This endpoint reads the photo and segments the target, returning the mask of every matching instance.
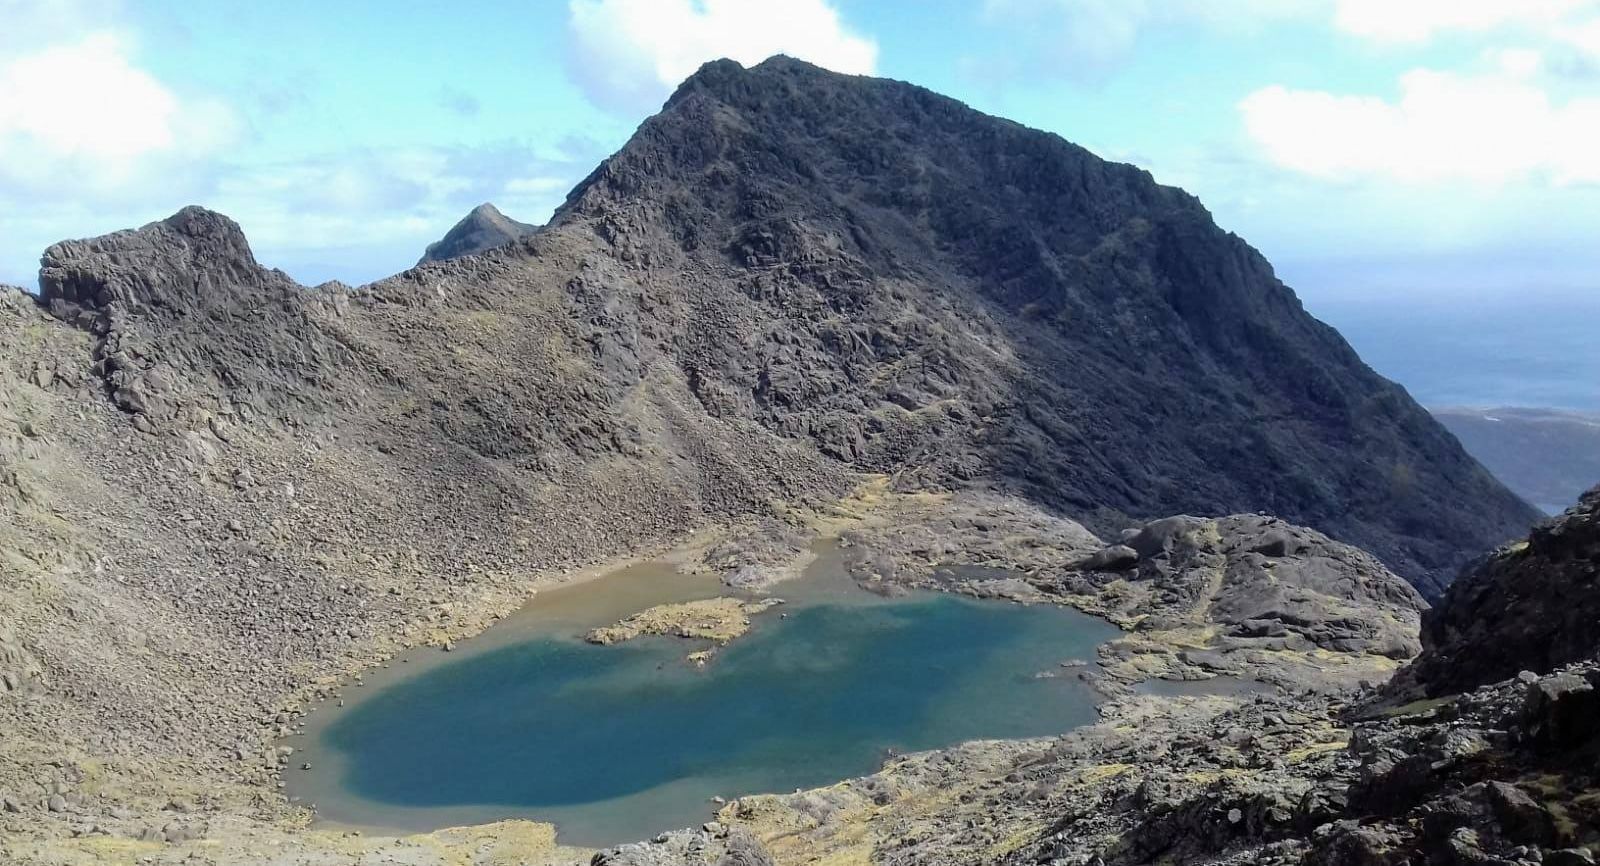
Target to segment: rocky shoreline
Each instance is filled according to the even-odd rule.
[[[1108,620],[1128,633],[1100,649],[1101,668],[1116,687],[1150,679],[1195,680],[1242,675],[1292,689],[1330,690],[1386,680],[1400,664],[1418,653],[1417,629],[1426,604],[1417,592],[1368,554],[1311,530],[1253,514],[1211,519],[1178,516],[1126,528],[1119,542],[1108,546],[1076,523],[999,496],[964,494],[942,501],[906,500],[892,518],[844,532],[849,568],[863,585],[917,587],[1035,603],[1060,603]]]
[[[988,537],[1006,539],[999,548],[984,555],[983,566],[1029,575],[1028,580],[952,582],[933,578],[938,568],[905,568],[889,583],[1019,599],[1017,586],[1043,585],[1044,562],[1070,566],[1102,546],[1094,536],[1076,525],[1003,497],[902,495],[886,492],[878,479],[860,486],[855,493],[790,525],[789,539],[814,540],[819,532],[840,533],[848,545],[845,558],[864,586],[884,591],[882,577],[859,573],[868,552],[881,561],[917,562],[916,552],[890,540],[921,532],[929,519],[934,521],[943,537],[959,543],[974,557],[986,549],[982,540],[949,534],[949,523],[983,528]],[[160,845],[156,862],[174,859],[244,836],[284,834],[281,843],[301,857],[326,856],[328,835],[302,829],[310,818],[303,810],[275,805],[271,794],[254,794],[249,808],[214,797],[190,803],[177,800],[152,808],[101,807],[99,798],[83,797],[82,779],[67,775],[53,785],[62,799],[57,812],[44,811],[44,827],[29,821],[35,832],[55,824],[83,842],[75,846],[70,838],[12,852],[40,858],[38,862],[67,863],[107,840],[125,839]],[[771,545],[760,542],[773,534],[770,524],[758,523],[741,530],[730,530],[678,557],[682,568],[693,570],[728,562],[732,551],[741,551],[735,571],[755,565],[780,571],[798,568],[788,559],[809,556],[810,543]],[[666,605],[633,620],[627,634],[677,632],[693,636],[731,639],[738,623],[748,621],[747,601],[710,600],[721,616],[703,622],[701,605]],[[327,676],[313,685],[304,702],[293,702],[272,720],[270,729],[281,735],[299,728],[304,710],[318,699],[331,699],[360,678],[358,673],[344,678]],[[472,622],[486,626],[506,610],[475,611],[451,608],[461,626],[455,631],[431,634],[442,648],[472,633]],[[260,752],[267,782],[292,766],[294,757],[274,747]],[[19,816],[32,816],[27,785],[16,785]],[[1033,589],[1035,602],[1072,603],[1068,598]],[[165,795],[177,787],[157,777],[150,781],[151,791]],[[1108,658],[1124,660],[1135,656],[1114,650]],[[1121,624],[1130,628],[1137,618],[1123,616]],[[1147,670],[1121,681],[1143,679]],[[1108,671],[1135,670],[1109,665]],[[367,664],[384,664],[382,655]]]
[[[1421,656],[1389,686],[1229,697],[1122,697],[1101,706],[1101,722],[1048,740],[982,742],[890,760],[878,774],[811,791],[739,799],[725,806],[714,825],[600,853],[596,861],[614,866],[682,866],[686,864],[866,862],[886,864],[1244,864],[1334,866],[1594,864],[1600,851],[1600,739],[1600,648],[1565,627],[1537,633],[1557,653],[1526,657],[1538,667],[1499,681],[1493,666],[1469,674],[1442,663],[1462,650],[1425,630]],[[1523,617],[1545,607],[1592,603],[1600,585],[1600,488],[1568,514],[1488,558],[1458,584],[1445,605],[1470,604],[1533,582],[1567,586],[1575,595],[1519,594],[1512,616],[1483,620],[1477,639],[1490,643],[1522,634]]]

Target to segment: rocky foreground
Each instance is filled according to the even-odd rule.
[[[1301,690],[1291,694],[1189,698],[1123,697],[1102,707],[1102,722],[1048,741],[978,743],[892,760],[876,775],[809,792],[739,799],[723,809],[715,825],[601,853],[597,861],[609,864],[881,863],[886,864],[1317,864],[1321,866],[1593,864],[1600,852],[1600,660],[1591,617],[1557,615],[1600,599],[1600,488],[1575,509],[1523,542],[1503,549],[1458,583],[1423,635],[1422,653],[1392,685],[1341,691]],[[1467,610],[1482,624],[1470,645],[1462,643],[1446,623]],[[1497,648],[1509,642],[1528,667],[1504,678]],[[1524,624],[1541,611],[1553,615],[1534,647]],[[1155,559],[1199,553],[1181,541]],[[1515,599],[1484,610],[1488,596]],[[1484,650],[1486,661],[1473,663],[1469,646]],[[1288,611],[1278,622],[1301,619]]]

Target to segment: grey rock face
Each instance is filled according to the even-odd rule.
[[[1478,563],[1450,589],[1443,604],[1424,620],[1422,638],[1428,649],[1395,685],[1397,689],[1416,688],[1431,696],[1452,693],[1513,676],[1523,670],[1544,674],[1559,666],[1593,657],[1600,648],[1600,488],[1595,488],[1567,513],[1535,528],[1525,541],[1505,546]]]
[[[725,60],[704,66],[630,142],[578,187],[544,233],[592,230],[625,261],[663,269],[699,265],[677,298],[693,312],[694,330],[676,341],[675,352],[709,411],[743,414],[785,434],[809,436],[828,455],[916,483],[954,486],[985,477],[1105,531],[1131,518],[1265,511],[1371,550],[1430,594],[1443,588],[1467,554],[1522,533],[1538,515],[1490,477],[1402,390],[1373,373],[1332,329],[1311,318],[1258,252],[1216,226],[1196,199],[1131,166],[1107,163],[1059,138],[975,112],[954,101],[902,83],[836,75],[797,61],[776,57],[750,70]]]
[[[93,370],[116,405],[135,417],[136,427],[145,432],[197,428],[212,418],[251,417],[292,425],[332,398],[333,391],[363,387],[348,363],[351,353],[335,336],[311,323],[311,311],[324,300],[307,292],[284,273],[258,265],[239,226],[225,216],[191,206],[163,221],[94,239],[59,242],[45,251],[41,260],[40,299],[52,314],[97,336]]]
[[[439,240],[429,245],[418,264],[461,257],[506,245],[530,234],[537,230],[537,226],[516,221],[505,216],[490,202],[478,206],[456,224]]]

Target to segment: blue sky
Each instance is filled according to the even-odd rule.
[[[1201,196],[1222,224],[1259,246],[1308,300],[1391,298],[1398,292],[1448,297],[1593,290],[1600,267],[1600,0],[932,0],[494,0],[445,4],[409,0],[251,3],[160,0],[0,0],[0,280],[32,285],[39,252],[50,242],[142,224],[197,202],[239,219],[261,260],[309,283],[335,277],[357,283],[402,270],[475,203],[492,200],[513,217],[537,223],[701,61],[724,55],[749,63],[779,50],[839,69],[909,80],[1142,167]]]

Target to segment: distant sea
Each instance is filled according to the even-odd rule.
[[[1306,306],[1314,315],[1337,328],[1372,368],[1405,386],[1414,398],[1426,406],[1525,406],[1600,413],[1600,291],[1591,292],[1528,292],[1515,296],[1445,298],[1397,292],[1387,298],[1306,298]]]

